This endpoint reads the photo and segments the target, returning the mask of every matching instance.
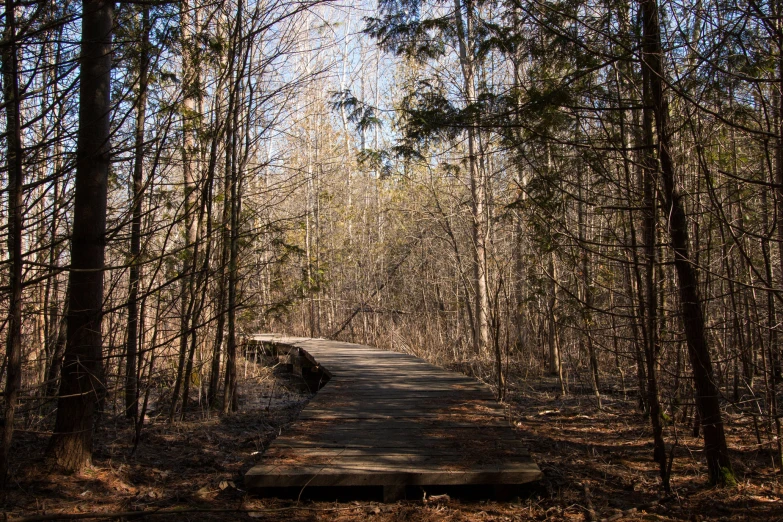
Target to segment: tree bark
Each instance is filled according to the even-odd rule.
[[[657,374],[660,349],[657,312],[658,310],[657,289],[655,285],[656,245],[656,225],[657,209],[655,193],[656,177],[658,168],[654,148],[652,101],[652,91],[650,87],[650,73],[643,74],[643,101],[645,106],[643,110],[642,143],[644,148],[642,166],[643,204],[644,209],[643,224],[643,232],[645,267],[644,277],[645,293],[644,299],[640,299],[640,311],[644,322],[647,399],[654,444],[653,459],[658,465],[664,491],[668,494],[670,490],[670,484],[667,463],[665,442],[663,436],[662,412],[659,395]]]
[[[479,167],[477,136],[478,130],[477,121],[467,125],[468,147],[468,162],[470,179],[473,251],[474,257],[475,303],[476,328],[474,332],[474,349],[477,354],[485,354],[489,347],[489,335],[490,331],[488,273],[486,247],[488,232],[488,226],[486,212],[486,182],[483,170]],[[470,40],[472,34],[473,8],[471,0],[454,0],[454,11],[457,31],[465,101],[468,106],[476,102],[473,51]],[[463,18],[463,7],[466,11]]]
[[[22,146],[17,41],[15,13],[15,1],[5,0],[5,36],[6,43],[2,56],[4,95],[6,106],[6,137],[7,147],[6,158],[8,181],[8,237],[10,298],[6,347],[7,366],[2,450],[0,454],[0,484],[5,484],[14,429],[16,406],[22,382],[22,285],[23,273],[22,244],[24,201],[23,193],[24,173],[22,166],[23,151]]]
[[[663,54],[661,46],[658,7],[656,0],[640,0],[640,4],[643,27],[643,72],[648,76],[656,125],[658,158],[660,163],[660,181],[666,207],[665,212],[669,218],[668,222],[670,241],[674,254],[674,263],[678,281],[681,311],[696,393],[696,402],[704,434],[704,446],[710,481],[717,484],[728,485],[735,482],[727,448],[719,399],[719,392],[714,380],[711,356],[706,334],[704,313],[698,287],[697,268],[691,262],[689,252],[688,224],[681,195],[677,186],[668,127],[668,101],[663,90]]]
[[[129,281],[129,296],[127,306],[128,313],[127,320],[125,397],[125,413],[128,418],[137,418],[138,410],[138,380],[137,369],[138,347],[138,294],[140,279],[141,261],[140,257],[142,204],[144,193],[143,175],[144,159],[144,140],[148,82],[149,52],[149,7],[144,6],[142,16],[142,39],[140,52],[139,93],[137,104],[134,166],[132,183],[133,196],[130,250],[131,262]]]
[[[180,27],[182,43],[182,88],[183,94],[182,128],[183,136],[181,153],[184,197],[183,217],[184,253],[181,272],[180,322],[179,354],[176,380],[170,406],[169,417],[170,423],[175,420],[177,406],[184,379],[191,378],[184,374],[190,336],[195,336],[196,332],[191,330],[191,315],[194,309],[194,274],[197,261],[193,252],[196,235],[195,222],[193,218],[196,191],[193,164],[196,145],[194,137],[194,128],[199,124],[193,119],[196,112],[196,94],[198,87],[198,72],[195,64],[194,9],[188,0],[183,0],[180,6]]]
[[[777,113],[778,134],[776,142],[776,158],[775,181],[777,185],[775,193],[775,207],[777,219],[776,227],[779,258],[779,266],[781,282],[783,282],[783,138],[783,23],[780,19],[782,7],[778,1],[777,33],[778,37],[777,47],[779,55],[778,60],[777,105]],[[777,381],[780,380],[783,369],[781,365],[780,340],[783,336],[780,332],[776,332],[778,341],[774,347],[770,346],[770,350],[772,354],[772,383],[771,412],[775,419],[777,439],[777,450],[776,461],[783,469],[783,442],[781,438],[781,419],[778,413],[778,403],[776,387]],[[779,324],[776,316],[772,322]],[[771,277],[769,284],[773,284]]]
[[[239,130],[238,119],[240,109],[239,104],[236,100],[240,93],[241,81],[241,74],[237,73],[234,84],[230,95],[234,101],[230,103],[229,112],[231,132],[230,148],[231,152],[231,169],[225,173],[229,178],[229,192],[225,203],[230,205],[230,242],[228,268],[228,304],[226,362],[223,411],[225,413],[236,411],[238,407],[237,390],[236,356],[236,308],[238,277],[238,254],[240,199],[238,157],[238,141],[237,134]],[[231,61],[232,65],[237,55],[241,55],[241,41],[239,37],[242,25],[242,14],[243,2],[239,0],[236,25]]]
[[[78,471],[91,464],[94,413],[97,402],[104,393],[102,370],[102,334],[101,330],[108,174],[110,166],[110,99],[114,3],[104,0],[83,0],[79,121],[71,261],[67,337],[55,428],[46,454],[58,465],[67,470]]]
[[[46,377],[46,393],[47,397],[53,397],[58,393],[59,385],[59,381],[65,349],[67,342],[67,304],[62,316],[57,315],[57,334],[53,344],[52,354]],[[65,301],[68,302],[70,293],[66,288],[66,294]]]
[[[591,262],[588,249],[585,243],[587,236],[587,219],[584,204],[583,188],[585,184],[582,174],[582,165],[578,165],[577,172],[578,200],[577,205],[578,234],[580,246],[580,258],[582,281],[582,317],[584,328],[584,337],[586,337],[587,352],[589,361],[591,386],[598,410],[602,409],[602,404],[600,392],[600,378],[597,358],[591,330],[592,323],[593,293],[591,288],[590,271]],[[589,188],[589,178],[586,183]]]

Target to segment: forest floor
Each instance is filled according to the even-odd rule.
[[[371,501],[317,502],[257,498],[243,490],[242,477],[277,434],[295,419],[309,397],[299,392],[299,385],[291,375],[252,366],[240,385],[241,412],[221,417],[198,409],[173,427],[166,420],[165,407],[151,412],[136,452],[132,454],[132,428],[122,417],[105,415],[97,434],[93,469],[82,474],[65,475],[48,468],[41,457],[51,432],[34,429],[16,432],[12,478],[1,500],[5,519],[56,520],[56,515],[165,510],[181,510],[179,515],[155,516],[149,520],[286,520],[309,521],[366,519],[384,521],[632,520],[783,520],[783,476],[775,473],[768,453],[759,450],[750,422],[731,418],[728,436],[739,484],[736,488],[718,489],[706,486],[705,467],[700,460],[701,439],[692,438],[685,427],[679,434],[673,463],[672,496],[662,497],[652,454],[650,430],[631,397],[604,396],[602,410],[598,412],[591,394],[572,394],[559,399],[554,381],[511,376],[508,396],[509,418],[546,477],[512,502],[480,501],[438,496],[389,504]]]

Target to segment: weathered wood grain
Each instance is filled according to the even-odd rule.
[[[524,444],[506,420],[504,408],[498,404],[487,386],[468,377],[444,370],[410,355],[383,351],[360,345],[320,339],[289,338],[266,334],[253,336],[249,342],[262,344],[266,353],[273,353],[317,367],[330,377],[328,384],[316,394],[289,430],[274,441],[257,464],[245,476],[245,486],[269,492],[269,488],[383,486],[385,500],[394,500],[404,493],[404,486],[448,485],[517,485],[536,480],[542,476]]]

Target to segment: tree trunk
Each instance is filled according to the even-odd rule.
[[[181,295],[179,352],[177,372],[169,415],[170,423],[175,420],[176,408],[184,379],[191,377],[184,374],[189,337],[197,334],[190,329],[194,303],[193,287],[197,260],[193,252],[196,233],[193,216],[196,190],[193,163],[196,145],[193,133],[198,122],[193,120],[196,113],[196,97],[198,73],[196,69],[194,48],[195,43],[194,28],[195,10],[188,0],[183,0],[180,7],[180,25],[182,44],[182,65],[183,117],[182,126],[183,138],[181,151],[184,197],[183,218],[184,232],[184,254],[182,262],[180,291]]]
[[[197,229],[201,234],[206,222],[206,232],[203,237],[206,244],[204,248],[205,252],[201,254],[201,241],[196,241],[193,250],[193,255],[195,260],[204,259],[200,263],[201,267],[193,279],[192,304],[191,322],[190,327],[191,334],[184,379],[183,384],[181,415],[183,419],[188,408],[188,402],[190,394],[190,384],[194,380],[194,357],[198,345],[195,333],[198,327],[198,322],[205,305],[207,293],[206,281],[211,253],[212,190],[214,177],[216,153],[212,155],[207,171],[206,178],[203,184],[200,199],[200,207],[197,222]]]
[[[658,310],[657,289],[655,285],[657,208],[655,193],[657,163],[654,153],[653,116],[649,73],[643,76],[643,99],[645,107],[643,111],[642,142],[644,149],[642,165],[643,207],[643,232],[645,267],[644,277],[645,298],[640,300],[640,306],[644,323],[645,339],[645,353],[647,385],[647,399],[654,444],[653,459],[658,465],[664,491],[668,494],[670,490],[670,484],[667,463],[665,442],[663,436],[662,412],[659,395],[657,374],[660,349],[657,312]]]
[[[236,358],[236,304],[238,277],[238,254],[240,202],[238,157],[238,126],[239,104],[236,100],[240,93],[241,75],[237,73],[231,93],[233,100],[229,105],[229,113],[231,133],[231,138],[229,146],[231,151],[231,169],[225,173],[230,176],[229,183],[230,194],[227,194],[226,204],[230,204],[230,226],[228,272],[228,304],[226,362],[223,413],[237,411],[238,403],[236,391],[237,387]],[[242,25],[242,12],[243,2],[239,0],[234,45],[232,49],[232,64],[237,55],[241,55],[241,40],[239,36]]]
[[[6,107],[6,136],[7,148],[6,157],[8,181],[8,228],[9,276],[10,296],[6,350],[7,367],[2,448],[0,455],[0,484],[5,485],[8,469],[10,452],[14,429],[16,406],[22,382],[22,283],[23,273],[22,244],[24,201],[23,193],[24,175],[22,164],[23,151],[22,147],[17,42],[15,12],[15,1],[5,0],[5,36],[6,43],[2,56],[4,95]]]
[[[483,170],[479,167],[477,136],[479,131],[477,121],[467,125],[468,145],[468,156],[471,197],[472,237],[473,241],[475,293],[475,313],[477,324],[474,333],[474,349],[477,355],[485,354],[489,346],[489,335],[490,331],[488,273],[486,247],[488,232],[488,226],[486,212],[486,182]],[[473,52],[470,40],[472,36],[473,8],[471,0],[466,0],[463,5],[462,0],[454,0],[454,10],[459,46],[460,63],[463,77],[463,94],[468,105],[476,103]],[[464,18],[462,13],[463,7],[466,11]]]
[[[579,164],[577,171],[578,200],[577,205],[577,223],[580,248],[580,257],[582,277],[582,316],[586,340],[590,371],[590,378],[591,386],[596,402],[597,408],[599,411],[602,407],[600,391],[600,380],[598,362],[591,331],[592,319],[593,296],[590,278],[590,258],[588,249],[585,243],[586,239],[587,221],[584,205],[582,168]],[[589,178],[587,184],[589,188]]]
[[[557,321],[555,312],[557,305],[557,289],[556,276],[555,253],[551,252],[548,257],[548,287],[547,308],[547,321],[548,329],[547,333],[548,345],[548,371],[550,375],[556,375],[561,380],[562,374],[561,370],[559,348],[556,337],[556,325]]]
[[[658,138],[657,149],[660,166],[661,187],[666,205],[665,211],[669,219],[668,225],[671,245],[674,253],[674,263],[678,281],[682,317],[696,392],[696,401],[704,434],[704,446],[711,483],[726,485],[735,483],[726,443],[718,390],[713,377],[713,367],[705,329],[705,319],[697,282],[697,268],[690,262],[689,249],[688,225],[683,203],[677,186],[674,165],[670,150],[670,139],[668,127],[668,102],[663,91],[663,55],[661,45],[657,0],[640,0],[641,16],[643,24],[643,71],[649,82]]]
[[[47,385],[46,390],[47,397],[53,397],[58,393],[59,381],[65,349],[67,342],[67,304],[62,317],[58,317],[58,321],[57,333],[46,378]],[[70,292],[66,289],[66,294],[65,301],[68,302]]]
[[[778,59],[777,110],[778,136],[776,142],[776,164],[775,179],[777,187],[775,193],[775,207],[777,219],[777,237],[779,257],[781,282],[783,282],[783,141],[783,23],[780,19],[780,7],[778,7],[777,32],[778,38],[777,47],[779,54]],[[770,348],[772,355],[772,392],[771,408],[775,421],[777,436],[777,450],[776,461],[783,470],[783,442],[781,438],[781,420],[778,411],[778,404],[776,388],[776,383],[781,377],[781,357],[779,341],[783,336],[778,332],[776,346]],[[775,317],[773,323],[779,324]],[[774,284],[770,278],[770,285]],[[775,5],[780,6],[780,2]]]
[[[144,194],[143,174],[144,160],[144,140],[147,96],[149,55],[149,7],[144,6],[142,16],[142,39],[140,52],[139,93],[137,104],[134,166],[132,184],[133,194],[130,250],[131,262],[129,281],[129,295],[128,302],[125,391],[125,413],[128,418],[136,419],[138,414],[138,380],[137,369],[138,345],[138,295],[141,265],[140,252],[142,202]]]
[[[102,334],[101,330],[108,175],[110,166],[110,93],[112,57],[111,52],[114,4],[105,0],[83,0],[79,119],[72,244],[67,335],[55,428],[46,454],[59,466],[72,471],[78,471],[91,464],[94,413],[97,402],[104,393],[102,373]]]
[[[230,251],[230,233],[229,229],[231,212],[231,204],[229,200],[230,190],[230,174],[232,159],[231,146],[233,142],[232,128],[232,121],[225,121],[225,129],[222,140],[226,143],[225,152],[223,195],[223,203],[221,221],[221,251],[218,278],[217,301],[217,322],[211,364],[209,390],[209,403],[212,408],[217,405],[220,377],[220,363],[222,347],[225,334],[227,290],[228,275],[227,271]],[[229,98],[228,102],[229,113],[234,102],[233,80],[230,72],[228,76],[229,86]],[[231,62],[229,66],[234,67]]]
[[[225,326],[225,319],[227,273],[230,245],[230,237],[228,229],[230,218],[230,208],[228,199],[224,197],[222,217],[221,242],[221,253],[218,277],[217,314],[217,320],[210,373],[209,396],[209,404],[214,408],[217,404],[217,400],[219,387],[221,350],[223,342]],[[224,196],[229,193],[229,183],[228,174],[226,174],[224,186]],[[228,166],[231,159],[227,159]]]

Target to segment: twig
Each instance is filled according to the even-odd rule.
[[[583,489],[585,501],[584,517],[587,522],[592,522],[596,520],[596,513],[592,501],[590,490],[588,484],[585,482],[583,485]]]
[[[276,386],[277,382],[276,378],[273,382],[273,386],[270,395],[266,410],[271,412],[271,403],[273,399]]]

